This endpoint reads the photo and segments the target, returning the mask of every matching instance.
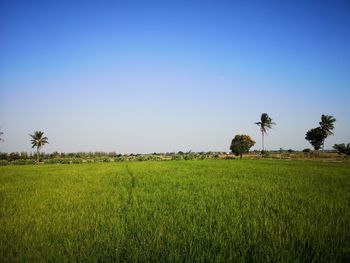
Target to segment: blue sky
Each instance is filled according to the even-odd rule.
[[[328,114],[337,117],[335,135],[326,140],[326,148],[331,148],[334,143],[350,142],[350,107],[348,103],[350,92],[350,1],[344,1],[27,1],[1,0],[0,5],[0,127],[4,134],[5,142],[0,145],[0,151],[31,151],[28,133],[38,130],[44,131],[50,142],[44,151],[115,151],[123,153],[137,152],[196,151],[228,151],[230,143],[235,134],[249,134],[257,141],[255,149],[261,149],[261,134],[254,122],[259,120],[261,113],[266,112],[278,123],[265,140],[268,149],[302,149],[311,147],[304,138],[307,130],[318,125],[321,114]]]

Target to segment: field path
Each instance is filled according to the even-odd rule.
[[[136,178],[134,174],[130,169],[127,163],[125,167],[125,168],[128,174],[131,178],[131,181],[130,186],[128,190],[128,198],[126,204],[126,209],[130,206],[132,206],[133,192],[135,188],[137,183]]]

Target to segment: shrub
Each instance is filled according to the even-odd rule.
[[[173,156],[172,154],[171,160],[180,160],[184,159],[183,156],[183,155],[178,154],[174,154]]]
[[[31,164],[36,164],[36,161],[32,159],[28,159],[27,161],[26,159],[26,164],[33,165]]]
[[[44,163],[47,164],[56,164],[60,163],[59,160],[60,159],[47,159],[49,160],[45,160]]]
[[[302,152],[307,153],[311,152],[311,149],[307,148],[305,149],[303,149]]]
[[[13,165],[27,165],[34,164],[37,163],[33,160],[29,159],[25,160],[27,159],[17,159],[19,160],[15,160],[10,163]]]
[[[261,155],[263,158],[267,158],[270,157],[270,153],[268,151],[264,150],[261,151]]]
[[[7,153],[1,152],[0,153],[0,160],[7,160],[8,156],[7,158],[8,154]]]
[[[332,147],[340,153],[347,154],[345,155],[350,155],[350,144],[349,142],[346,146],[343,142],[342,144],[336,144]]]
[[[68,159],[59,159],[58,162],[60,164],[69,164],[72,162]]]
[[[79,164],[83,163],[83,160],[79,158],[73,158],[72,160],[71,158],[71,163],[75,164]]]
[[[8,160],[11,161],[17,160],[21,159],[21,157],[19,153],[17,152],[11,152],[8,156]]]
[[[0,166],[4,166],[9,165],[9,162],[6,160],[0,160]]]

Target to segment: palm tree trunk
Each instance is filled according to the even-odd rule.
[[[325,154],[324,153],[324,146],[325,140],[324,138],[322,145],[322,158],[324,159]]]
[[[264,146],[264,134],[262,131],[262,151],[264,152],[265,151]]]
[[[324,153],[324,148],[325,140],[324,138],[322,145],[322,150]]]
[[[39,165],[39,156],[40,158],[39,153],[39,147],[37,147],[37,162]]]

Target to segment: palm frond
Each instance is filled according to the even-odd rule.
[[[39,131],[35,131],[34,134],[30,134],[28,135],[32,138],[31,140],[32,148],[36,148],[34,147],[40,148],[44,145],[49,143],[47,137],[43,137],[44,132]]]
[[[255,122],[256,125],[260,126],[260,128],[261,132],[267,134],[267,130],[272,128],[273,125],[276,125],[276,123],[272,121],[272,120],[267,113],[262,113],[261,118],[262,119],[258,122]]]
[[[333,116],[329,115],[326,115],[322,114],[321,119],[320,123],[319,121],[320,126],[327,134],[328,135],[333,135],[334,125],[334,124],[336,121],[336,120]]]

